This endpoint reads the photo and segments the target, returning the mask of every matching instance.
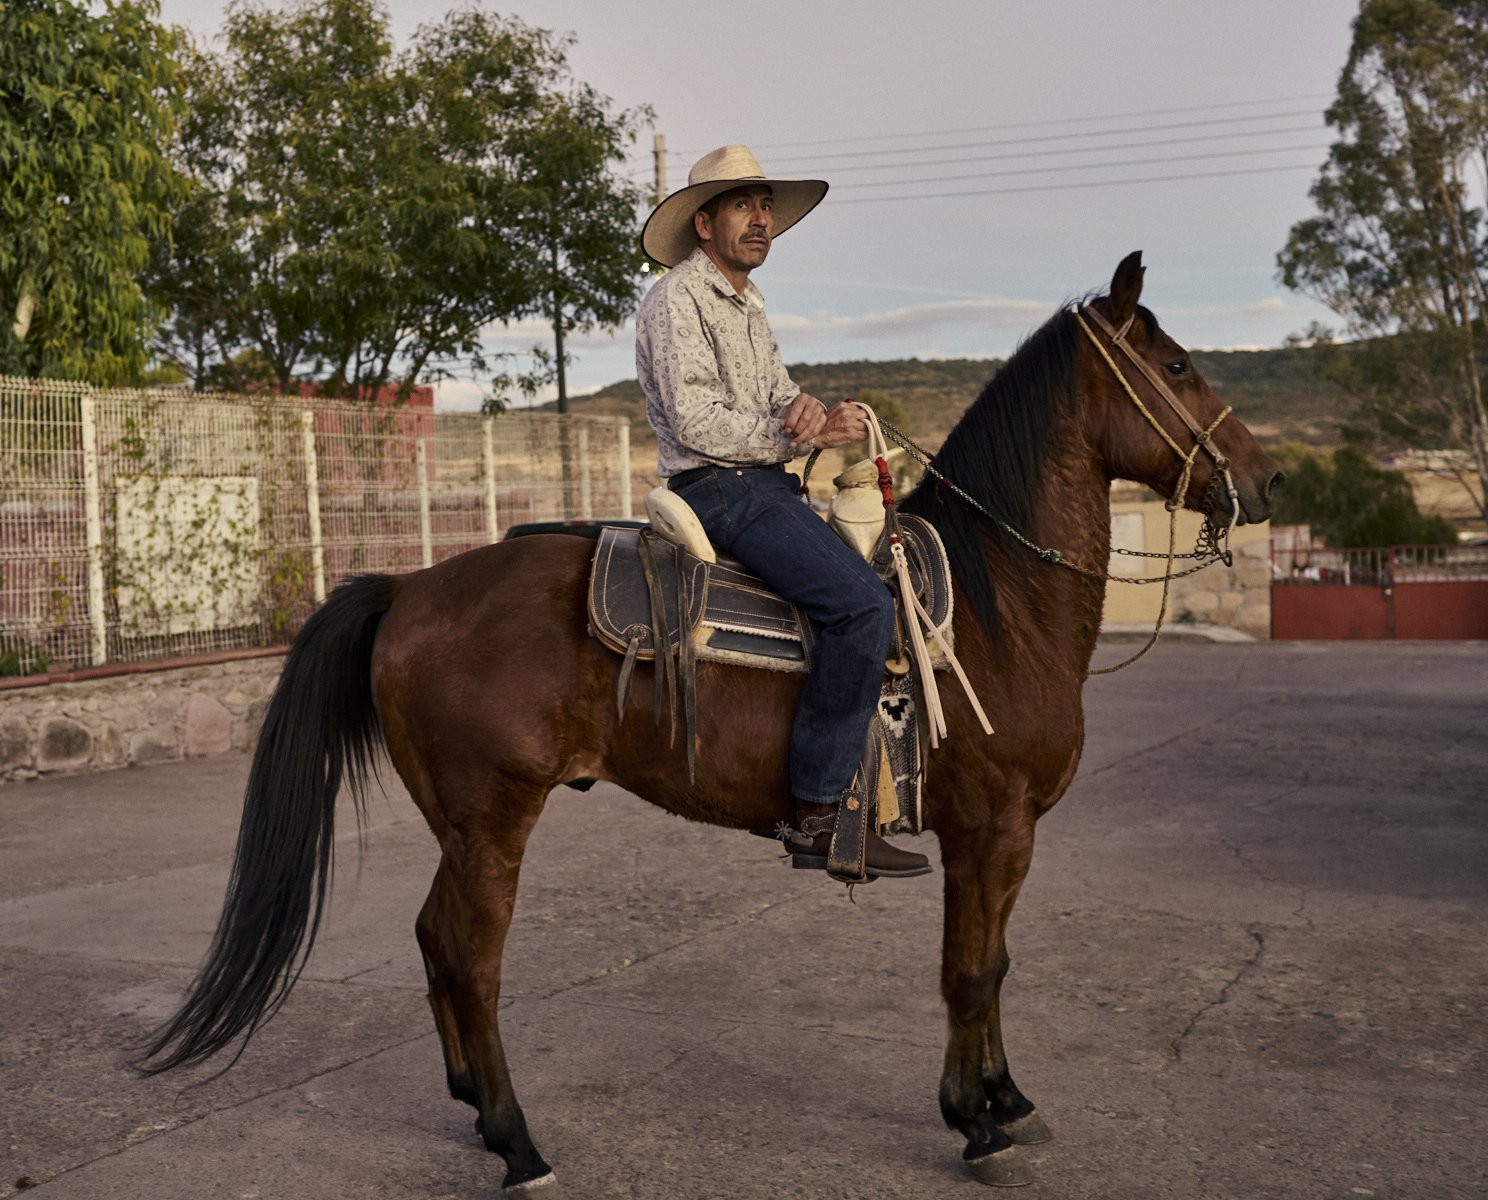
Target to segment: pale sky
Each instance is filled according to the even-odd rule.
[[[1275,258],[1292,224],[1313,212],[1307,193],[1331,138],[1322,118],[1346,57],[1357,0],[1124,0],[1055,0],[1039,5],[986,0],[921,0],[917,3],[758,0],[737,6],[686,0],[518,0],[486,8],[577,37],[569,57],[574,73],[623,107],[649,103],[668,145],[668,188],[682,186],[693,160],[720,144],[747,143],[770,175],[827,179],[833,186],[821,207],[777,242],[755,275],[786,361],[1005,356],[1064,299],[1103,285],[1124,253],[1141,248],[1148,271],[1144,298],[1178,340],[1194,347],[1274,346],[1328,312],[1275,282]],[[631,330],[572,339],[569,389],[579,392],[633,376]],[[207,38],[219,28],[224,5],[216,0],[162,0],[162,17]],[[444,4],[391,0],[398,37],[446,11]],[[439,390],[443,407],[473,403],[477,390],[454,381]],[[651,179],[650,130],[634,151],[637,175]],[[539,328],[508,331],[494,339],[524,346],[545,335]]]

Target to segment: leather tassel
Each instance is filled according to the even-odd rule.
[[[638,658],[641,642],[639,634],[631,636],[622,665],[617,686],[617,708],[619,716],[623,719],[633,682],[635,668]]]
[[[677,600],[679,616],[679,634],[677,650],[677,661],[682,703],[689,783],[695,782],[695,766],[697,746],[696,673],[694,649],[687,627],[686,615],[690,610],[690,597],[688,591],[687,557],[679,554],[677,577]]]
[[[640,535],[641,559],[650,602],[653,634],[653,644],[657,647],[654,686],[654,718],[657,724],[661,724],[664,686],[671,720],[670,742],[674,745],[676,728],[676,689],[675,668],[672,656],[666,651],[667,625],[664,598],[654,556],[660,551],[656,535],[644,529]],[[670,543],[666,543],[666,553],[674,550]]]

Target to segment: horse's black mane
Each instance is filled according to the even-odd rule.
[[[996,516],[1027,535],[1033,524],[1033,495],[1044,468],[1049,433],[1058,417],[1073,407],[1081,333],[1074,314],[1079,302],[1071,300],[1024,340],[983,389],[932,460],[934,467]],[[1009,535],[928,474],[903,503],[903,510],[923,517],[937,526],[967,600],[994,642],[1000,636],[996,592],[988,571],[982,539],[984,530],[1012,545]]]

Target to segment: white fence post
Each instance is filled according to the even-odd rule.
[[[578,451],[580,463],[580,482],[579,517],[591,520],[593,513],[591,467],[590,462],[588,428],[586,424],[580,424],[578,428]]]
[[[97,447],[96,400],[86,395],[80,401],[84,483],[86,553],[88,580],[91,661],[95,665],[102,665],[107,659],[107,636],[102,546],[101,493]]]
[[[623,418],[619,431],[620,484],[621,488],[621,517],[627,520],[632,519],[632,499],[629,424],[627,419]]]
[[[302,440],[306,487],[306,501],[310,540],[313,593],[317,604],[323,603],[326,596],[326,582],[322,534],[314,411],[301,410]]]
[[[499,542],[494,439],[494,417],[488,415],[483,418],[483,475],[485,488],[486,520],[488,536],[491,543]]]
[[[432,530],[430,507],[430,495],[427,470],[426,438],[419,437],[416,444],[416,466],[418,478],[420,527],[422,547],[422,562],[424,569],[433,565]]]

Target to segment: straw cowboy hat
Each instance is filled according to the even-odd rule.
[[[822,180],[784,180],[768,178],[749,149],[741,144],[717,148],[699,160],[689,172],[688,185],[667,196],[650,215],[642,232],[642,247],[650,258],[669,268],[684,260],[698,244],[693,218],[696,211],[714,197],[738,187],[765,185],[771,187],[774,201],[773,237],[780,234],[803,218],[821,201],[829,186]]]

